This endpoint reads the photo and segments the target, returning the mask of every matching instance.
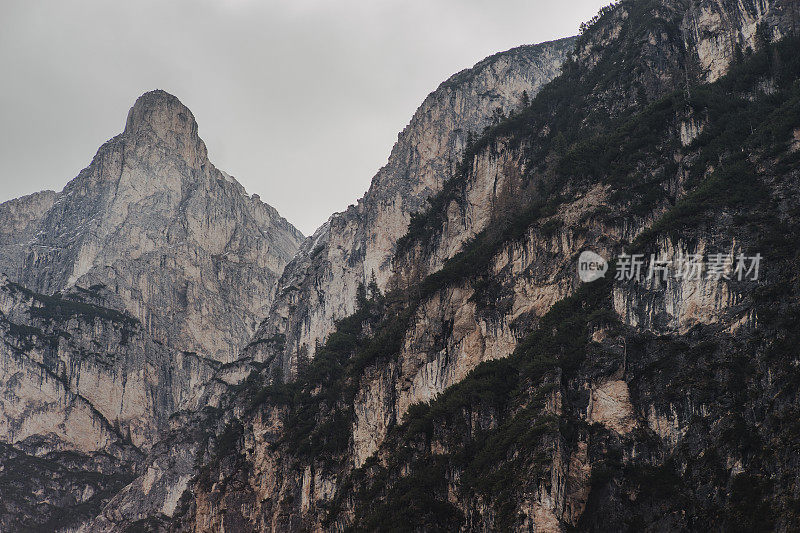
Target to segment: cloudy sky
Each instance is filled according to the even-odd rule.
[[[128,110],[139,94],[158,87],[178,96],[194,113],[214,164],[235,176],[251,193],[257,193],[306,234],[362,195],[375,172],[385,163],[392,145],[424,97],[450,75],[497,51],[575,34],[581,21],[592,17],[607,0],[571,0],[567,3],[539,0],[41,0],[0,0],[0,201],[45,189],[59,190],[88,163],[102,142],[122,131]]]

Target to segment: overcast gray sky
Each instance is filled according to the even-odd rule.
[[[235,176],[252,193],[257,193],[306,234],[364,194],[374,173],[385,163],[394,141],[425,96],[450,75],[497,51],[575,34],[581,21],[591,18],[607,0],[572,0],[560,2],[536,0],[221,0],[0,0],[0,201],[45,189],[59,190],[87,164],[102,143],[123,130],[128,109],[141,93],[159,87],[177,96],[193,111],[213,164]]]

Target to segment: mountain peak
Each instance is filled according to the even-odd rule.
[[[205,147],[198,135],[198,126],[193,114],[177,97],[163,90],[154,90],[145,93],[138,98],[128,114],[124,133],[128,136],[138,136],[144,134],[153,135],[171,147],[183,153],[189,161],[192,152],[203,160],[206,153]]]
[[[153,90],[145,93],[136,100],[128,115],[125,129],[126,133],[134,133],[146,128],[158,133],[169,132],[197,136],[197,124],[191,111],[176,97],[162,90]]]

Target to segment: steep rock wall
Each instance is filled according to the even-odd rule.
[[[233,178],[211,165],[192,113],[172,95],[155,90],[140,97],[128,115],[125,131],[102,146],[90,165],[72,180],[35,222],[30,221],[30,239],[18,239],[17,248],[24,247],[24,261],[8,266],[8,277],[37,292],[51,294],[77,286],[86,288],[98,286],[105,305],[132,313],[159,340],[179,350],[197,352],[220,361],[231,361],[248,341],[272,301],[275,282],[298,248],[302,235],[256,196],[249,196]],[[12,204],[3,204],[0,212],[13,212]]]
[[[502,114],[506,115],[523,105],[523,92],[530,98],[559,73],[561,65],[573,47],[574,40],[570,38],[534,46],[525,46],[491,56],[469,69],[454,75],[428,96],[405,129],[401,132],[385,167],[378,172],[365,196],[343,213],[336,214],[309,239],[286,269],[279,284],[276,301],[256,337],[257,342],[281,336],[280,349],[262,344],[251,355],[259,361],[278,356],[284,371],[290,374],[295,368],[298,354],[313,358],[313,348],[331,333],[335,320],[353,313],[358,285],[370,283],[373,272],[380,288],[385,288],[391,273],[391,261],[397,240],[406,233],[411,214],[425,208],[426,199],[437,193],[459,164],[467,141]]]

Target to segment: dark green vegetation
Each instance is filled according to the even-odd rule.
[[[0,525],[2,531],[52,531],[79,525],[82,521],[95,516],[107,501],[133,479],[133,472],[129,465],[118,465],[113,458],[102,454],[89,458],[74,452],[52,452],[42,457],[28,455],[8,445],[0,443],[0,508],[0,516],[12,519]],[[92,465],[93,471],[84,468],[87,463]],[[35,487],[35,493],[31,493],[31,487]],[[53,503],[43,503],[49,500]]]
[[[46,320],[65,320],[75,316],[90,320],[97,318],[119,323],[128,326],[138,325],[138,320],[121,312],[92,304],[64,298],[59,294],[51,296],[36,293],[16,283],[9,283],[9,287],[12,292],[18,292],[33,300],[34,304],[31,308],[31,318],[40,318]]]
[[[331,334],[324,345],[318,347],[312,362],[300,360],[297,379],[288,383],[276,378],[267,386],[252,392],[252,405],[254,410],[264,403],[285,408],[286,431],[281,441],[275,446],[285,446],[302,459],[319,461],[331,468],[340,460],[350,444],[350,427],[353,417],[353,402],[358,389],[358,380],[364,368],[375,361],[398,354],[410,315],[407,311],[395,316],[390,310],[402,303],[395,297],[382,295],[375,284],[371,284],[368,290],[363,288],[358,299],[358,309],[356,313],[338,322],[335,332]],[[257,389],[255,375],[250,385]],[[381,320],[385,315],[391,318]]]
[[[610,310],[610,282],[603,280],[582,287],[575,295],[558,303],[541,320],[540,328],[528,335],[509,358],[484,363],[475,368],[463,381],[449,389],[428,405],[419,404],[411,407],[403,421],[388,437],[385,447],[396,450],[388,464],[369,463],[352,474],[357,512],[354,531],[393,531],[402,523],[427,530],[450,531],[466,525],[467,517],[447,501],[448,486],[456,487],[460,501],[489,502],[494,514],[493,529],[514,531],[517,521],[517,506],[521,492],[535,490],[539,484],[549,484],[550,466],[560,432],[575,430],[559,428],[559,419],[544,408],[546,403],[584,358],[593,356],[601,347],[591,347],[591,334],[597,329],[617,326]],[[433,442],[446,453],[431,453]],[[484,421],[478,428],[473,428],[472,419]]]
[[[499,530],[513,530],[517,524],[517,504],[538,483],[547,484],[554,453],[547,445],[559,438],[568,446],[578,439],[588,441],[593,463],[592,489],[578,528],[636,530],[658,523],[667,528],[707,528],[714,523],[729,531],[760,531],[798,521],[796,500],[789,496],[797,425],[782,423],[798,411],[796,366],[788,363],[796,352],[798,324],[797,222],[787,223],[772,189],[795,177],[798,155],[789,150],[792,131],[800,126],[800,40],[792,38],[754,52],[717,83],[671,93],[639,110],[610,117],[606,133],[553,130],[550,156],[535,156],[556,164],[542,170],[560,191],[600,180],[612,187],[615,202],[628,219],[661,211],[665,213],[632,246],[642,250],[663,236],[694,242],[702,236],[723,248],[734,235],[747,249],[771,251],[775,269],[760,287],[742,287],[763,323],[754,338],[733,339],[711,328],[698,329],[693,336],[670,349],[671,338],[643,338],[632,332],[616,331],[621,336],[592,349],[584,329],[598,319],[608,325],[609,308],[596,302],[581,313],[568,303],[581,300],[581,293],[554,308],[509,360],[485,364],[430,405],[413,408],[385,447],[395,450],[392,463],[369,465],[356,474],[359,515],[371,529],[396,525],[407,510],[394,503],[406,500],[405,481],[443,458],[430,455],[430,440],[458,436],[463,440],[446,447],[448,460],[431,491],[413,496],[427,502],[411,523],[425,522],[425,510],[447,503],[448,488],[455,486],[466,503],[482,498],[493,503],[494,516],[481,518]],[[651,433],[636,433],[638,461],[625,460],[631,443],[598,426],[585,427],[577,410],[551,422],[538,420],[540,391],[556,387],[575,402],[581,396],[569,379],[576,374],[591,375],[597,366],[620,365],[612,347],[630,345],[628,379],[635,401],[667,413],[676,402],[721,412],[734,409],[713,429],[701,418],[691,424],[686,443],[666,456],[659,439]],[[533,203],[524,219],[478,236],[440,272],[423,282],[423,296],[460,279],[481,276],[499,243],[521,237],[519,229],[553,212],[560,197],[547,194],[546,181],[542,200]],[[458,198],[458,189],[469,173],[466,163],[424,215],[416,216],[400,252],[406,253],[413,241],[426,242],[448,202]],[[764,401],[761,380],[768,365],[779,376],[780,403],[761,421],[752,418]],[[470,435],[464,424],[455,429],[451,420],[489,411],[497,424],[487,432]],[[472,148],[489,147],[496,135],[525,136],[524,114],[492,130]],[[679,123],[689,116],[702,125],[703,132],[686,148],[678,142]],[[678,171],[674,154],[682,154],[687,193],[676,202],[667,192]],[[521,367],[559,375],[560,381],[538,381]],[[730,476],[728,457],[741,457],[747,471]],[[546,101],[554,97],[545,92],[530,106],[539,117]],[[773,448],[761,438],[772,430],[785,445]],[[773,80],[773,89],[765,94],[759,88],[764,80]],[[390,482],[403,467],[412,473]],[[562,78],[547,89],[557,92]],[[473,518],[460,515],[461,526]],[[770,430],[755,429],[766,422]],[[409,458],[402,450],[416,450]]]
[[[527,147],[530,171],[524,184],[536,181],[535,192],[521,209],[511,209],[465,245],[462,251],[419,285],[422,299],[443,287],[471,277],[488,275],[489,263],[506,243],[523,238],[533,227],[545,234],[556,224],[550,218],[570,197],[570,191],[584,190],[597,182],[612,186],[615,210],[600,217],[607,222],[640,224],[648,216],[663,210],[669,211],[633,245],[637,249],[657,235],[677,236],[689,230],[703,228],[715,210],[757,210],[766,206],[767,190],[751,158],[783,154],[776,165],[789,168],[798,155],[786,152],[800,108],[800,87],[795,81],[800,73],[797,39],[788,39],[757,52],[732,68],[731,74],[713,84],[693,86],[689,92],[678,90],[653,103],[608,115],[605,129],[573,126],[586,121],[599,121],[598,117],[576,115],[579,105],[570,110],[572,119],[564,129],[554,129],[548,138]],[[471,160],[482,150],[492,150],[501,137],[507,144],[524,144],[554,116],[561,117],[560,109],[547,113],[553,103],[589,97],[568,93],[566,87],[580,86],[581,75],[570,71],[578,67],[567,64],[564,74],[546,87],[520,115],[492,128],[467,149],[460,169],[430,201],[429,209],[413,216],[408,233],[398,243],[398,254],[407,254],[415,242],[430,242],[442,226],[448,204],[461,198],[472,169]],[[689,147],[682,148],[678,134],[682,119],[692,118],[705,127]],[[687,172],[689,193],[678,201],[668,192],[679,171]],[[767,78],[776,80],[772,94],[760,92],[757,84]],[[675,153],[686,156],[682,168],[674,161]]]
[[[538,493],[551,493],[554,464],[568,465],[574,459],[590,469],[585,497],[576,497],[577,515],[562,519],[578,530],[607,531],[676,530],[765,531],[800,524],[798,457],[800,291],[797,237],[800,224],[798,153],[790,148],[792,132],[800,128],[800,39],[792,38],[742,54],[730,74],[712,85],[697,84],[676,25],[681,13],[668,11],[659,1],[622,2],[628,14],[618,41],[599,51],[595,68],[573,62],[521,112],[494,125],[468,147],[459,171],[414,219],[399,246],[399,258],[422,256],[436,239],[450,203],[462,200],[475,157],[512,149],[523,171],[514,204],[500,205],[495,220],[437,273],[385,296],[365,291],[356,314],[343,320],[311,362],[303,362],[296,381],[286,385],[277,380],[259,391],[254,378],[251,410],[280,409],[286,429],[273,448],[301,465],[315,465],[340,476],[336,499],[323,510],[324,526],[348,526],[355,530],[518,530]],[[634,242],[611,242],[616,249],[649,251],[666,238],[694,245],[702,240],[710,250],[729,250],[733,240],[743,251],[764,253],[769,263],[759,284],[730,282],[731,302],[721,324],[699,324],[687,331],[630,328],[619,323],[610,301],[614,288],[650,300],[665,297],[641,287],[606,280],[583,286],[529,326],[515,352],[506,359],[484,363],[429,404],[413,406],[385,440],[379,454],[351,473],[346,462],[359,377],[370,367],[389,369],[420,302],[449,286],[468,283],[482,296],[504,290],[489,274],[489,262],[504,246],[533,232],[548,234],[559,230],[559,208],[597,184],[609,187],[609,207],[568,230],[592,232],[601,224],[645,229]],[[608,379],[625,381],[639,424],[624,434],[586,421],[591,387]],[[617,10],[606,10],[578,45],[590,44],[619,15]],[[681,123],[703,129],[686,147],[680,140]],[[564,482],[566,491],[585,489],[580,480]],[[661,40],[654,49],[643,46],[653,32]],[[558,395],[560,410],[547,406]]]
[[[16,347],[26,352],[35,346],[37,339],[50,348],[52,354],[48,354],[46,358],[55,353],[61,340],[67,341],[72,338],[68,325],[70,320],[77,319],[90,322],[99,321],[109,322],[120,335],[119,345],[125,346],[140,325],[139,321],[129,315],[112,309],[81,301],[82,297],[98,298],[97,287],[88,290],[78,287],[75,293],[65,296],[58,293],[52,296],[37,293],[10,281],[5,288],[12,295],[19,295],[30,300],[30,305],[26,312],[30,320],[24,319],[27,323],[16,323],[8,317],[2,317],[7,322],[9,335],[16,340]],[[87,356],[91,355],[101,362],[106,359],[106,354],[98,354],[81,349],[81,353]]]

